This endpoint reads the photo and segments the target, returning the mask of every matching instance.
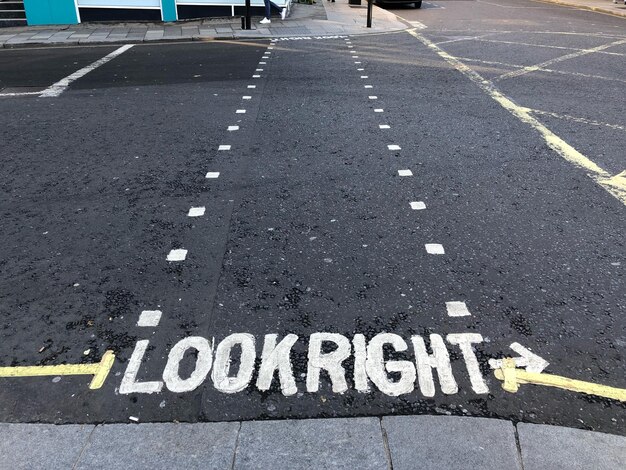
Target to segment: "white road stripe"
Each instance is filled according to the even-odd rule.
[[[191,207],[187,215],[190,217],[199,217],[204,216],[206,208],[203,206],[201,207]]]
[[[158,310],[145,310],[141,312],[141,313],[136,326],[143,327],[154,327],[158,326],[162,315],[162,311]]]
[[[247,88],[250,89],[255,89],[256,87],[256,85],[248,85]]]
[[[239,126],[234,125],[232,126],[228,126],[227,130],[230,131],[235,131],[239,130]]]
[[[219,177],[220,173],[218,172],[208,172],[205,177],[208,179],[215,179]]]
[[[184,261],[186,258],[188,251],[185,249],[172,249],[167,256],[167,261],[172,262]]]
[[[246,110],[244,109],[240,109],[236,110],[236,113],[239,114],[245,114],[246,112]]]
[[[0,97],[9,97],[24,96],[35,95],[39,95],[43,92],[39,91],[36,91],[38,92],[16,92],[12,93],[10,92],[4,93],[0,93]]]
[[[409,203],[412,210],[422,210],[426,209],[426,206],[424,202],[420,201],[414,201]]]
[[[57,97],[67,89],[71,83],[81,78],[90,72],[112,60],[134,46],[132,44],[128,44],[117,49],[104,57],[66,77],[47,88],[40,95],[40,97]]]
[[[452,317],[471,316],[471,314],[466,306],[465,302],[459,301],[451,301],[446,303],[446,307],[448,316]]]
[[[425,244],[425,248],[428,254],[442,255],[446,253],[442,245],[440,244],[428,243],[430,244]]]
[[[219,151],[226,151],[231,150],[231,145],[219,145],[218,150]]]
[[[390,144],[392,145],[388,145],[388,149],[393,151],[397,150],[401,150],[401,148],[400,146],[395,144]]]
[[[405,170],[398,170],[398,175],[401,176],[413,176],[413,175],[412,171],[408,169],[403,169]]]
[[[372,100],[376,100],[377,98],[377,96],[376,96],[371,95],[367,97]]]
[[[365,85],[364,88],[368,89],[372,89],[374,87],[371,85]]]
[[[378,126],[380,127],[378,128],[383,129],[390,129],[390,126],[385,124],[382,124]]]
[[[247,100],[249,100],[253,98],[250,96],[243,96],[242,99]]]
[[[382,109],[374,109],[374,112],[378,113],[382,113],[385,111]]]

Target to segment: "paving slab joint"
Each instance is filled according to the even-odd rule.
[[[242,422],[239,422],[239,425],[235,442],[235,446],[234,446],[232,459],[231,466],[231,470],[234,470],[235,468],[238,450],[239,450],[239,445],[240,437],[242,426]]]
[[[516,444],[518,462],[521,469],[522,470],[524,470],[524,463],[523,461],[521,445],[519,435],[516,423],[513,423],[514,430],[515,446]]]
[[[94,432],[98,426],[98,425],[94,426],[93,426],[87,438],[84,442],[82,447],[78,453],[73,465],[72,466],[72,470],[73,470],[77,469],[81,459],[82,458],[85,451],[89,445],[91,441]]]
[[[389,447],[388,436],[383,424],[383,419],[379,417],[379,422],[382,436],[383,444],[387,460],[387,466],[388,470],[393,470],[393,462],[391,452]]]

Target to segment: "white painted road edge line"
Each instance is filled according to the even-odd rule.
[[[516,104],[502,93],[490,82],[455,57],[449,54],[426,38],[417,32],[409,30],[408,33],[433,50],[447,62],[477,85],[481,89],[504,108],[520,120],[529,125],[541,135],[548,146],[564,159],[585,171],[590,178],[625,205],[626,205],[626,170],[613,176],[555,134],[533,116],[524,108]]]
[[[440,244],[428,243],[430,244],[425,244],[425,248],[428,254],[441,255],[445,254],[445,251],[442,245]]]
[[[468,309],[465,302],[460,301],[451,301],[446,303],[446,307],[448,316],[453,317],[472,316]]]
[[[39,91],[36,91],[38,92],[16,92],[14,93],[10,92],[4,93],[0,93],[0,97],[13,97],[24,96],[35,95],[39,95],[43,92]]]
[[[131,44],[127,44],[117,49],[104,57],[81,69],[55,83],[41,92],[40,97],[57,97],[65,91],[69,86],[73,82],[99,67],[105,64],[134,46]]]
[[[159,323],[162,315],[162,311],[158,310],[145,310],[141,312],[141,313],[136,326],[143,327],[156,327]]]
[[[188,251],[189,250],[183,249],[172,249],[167,256],[167,261],[171,262],[184,261],[186,258]]]

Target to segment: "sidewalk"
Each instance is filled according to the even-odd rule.
[[[110,468],[139,469],[286,469],[375,469],[379,470],[430,469],[525,469],[610,470],[626,468],[626,437],[553,426],[525,424],[514,426],[511,422],[493,419],[444,416],[391,416],[380,418],[352,418],[182,424],[135,424],[85,425],[0,424],[0,467],[8,469],[91,469]]]
[[[614,4],[612,0],[535,0],[546,3],[554,3],[565,6],[569,6],[598,12],[622,17],[626,18],[626,5],[624,4],[624,0],[620,0],[618,4]]]
[[[372,28],[366,28],[366,3],[360,7],[350,7],[346,1],[331,3],[324,0],[318,0],[314,5],[294,4],[291,15],[283,21],[278,18],[272,18],[272,22],[269,26],[259,24],[260,17],[253,17],[252,30],[241,30],[241,18],[221,18],[171,23],[82,24],[47,27],[20,27],[0,29],[0,47],[8,48],[41,45],[63,45],[158,42],[247,38],[306,37],[341,35],[356,35],[389,32],[403,30],[408,26],[400,21],[394,14],[374,6]]]

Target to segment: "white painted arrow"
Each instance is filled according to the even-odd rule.
[[[526,369],[527,372],[540,373],[549,365],[549,363],[523,346],[516,342],[514,342],[510,346],[510,348],[521,356],[513,358],[516,367],[521,367]],[[503,367],[503,363],[502,359],[489,359],[489,364],[492,369],[500,369]]]

